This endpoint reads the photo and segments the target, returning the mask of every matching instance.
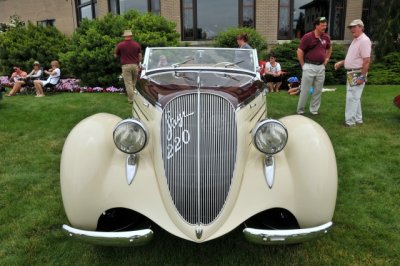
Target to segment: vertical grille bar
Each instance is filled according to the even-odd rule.
[[[235,164],[237,143],[235,113],[232,105],[226,100],[218,95],[202,93],[193,93],[180,96],[173,99],[165,106],[162,119],[161,131],[161,139],[165,174],[172,199],[179,213],[189,224],[209,224],[217,217],[223,207],[229,192]]]

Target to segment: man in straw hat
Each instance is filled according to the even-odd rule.
[[[351,22],[348,27],[352,34],[353,40],[347,52],[345,59],[336,63],[334,66],[335,70],[339,69],[343,65],[347,71],[346,97],[345,118],[345,126],[348,127],[363,123],[361,104],[361,96],[365,86],[366,78],[370,63],[371,51],[371,42],[368,36],[364,32],[364,25],[361,19],[356,19]]]
[[[128,97],[128,102],[133,104],[134,93],[138,72],[138,67],[142,57],[140,44],[137,42],[132,40],[132,34],[131,30],[125,30],[123,34],[124,40],[118,43],[115,48],[114,52],[114,56],[119,59],[122,66],[122,74],[124,81]]]

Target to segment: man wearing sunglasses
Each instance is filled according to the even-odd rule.
[[[309,109],[311,114],[318,115],[321,102],[322,90],[325,78],[325,67],[328,62],[332,52],[332,48],[330,38],[330,36],[325,32],[327,28],[327,19],[324,17],[318,17],[314,22],[314,30],[307,33],[302,37],[300,44],[297,50],[297,57],[302,69],[301,90],[297,108],[297,113],[303,115],[305,107],[309,94],[313,95],[312,96]]]

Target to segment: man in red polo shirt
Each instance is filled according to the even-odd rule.
[[[132,40],[132,34],[131,30],[125,30],[123,35],[124,40],[117,44],[114,51],[114,56],[119,59],[122,66],[122,74],[124,81],[128,97],[128,102],[133,104],[134,93],[138,73],[138,68],[142,57],[140,44],[137,42]]]
[[[312,94],[312,97],[309,109],[311,114],[318,115],[318,111],[321,103],[322,90],[325,78],[325,67],[328,62],[332,52],[332,48],[329,34],[325,33],[327,26],[327,21],[325,17],[318,17],[314,22],[314,30],[304,35],[297,50],[297,57],[302,69],[301,90],[297,108],[297,114],[304,114],[305,107],[309,94]]]

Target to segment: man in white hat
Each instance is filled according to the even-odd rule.
[[[114,56],[119,59],[122,66],[122,74],[124,81],[128,97],[128,102],[133,104],[134,93],[138,72],[138,68],[142,57],[140,44],[137,42],[132,40],[132,34],[131,30],[125,30],[123,34],[124,40],[118,43],[115,48],[114,52]]]
[[[348,27],[352,34],[353,40],[347,52],[345,59],[336,63],[334,66],[335,70],[339,69],[343,65],[347,71],[346,97],[345,120],[345,126],[350,127],[358,124],[362,124],[363,120],[361,106],[361,97],[366,81],[367,73],[370,65],[371,49],[372,44],[368,36],[364,32],[364,23],[359,18],[351,22]]]

